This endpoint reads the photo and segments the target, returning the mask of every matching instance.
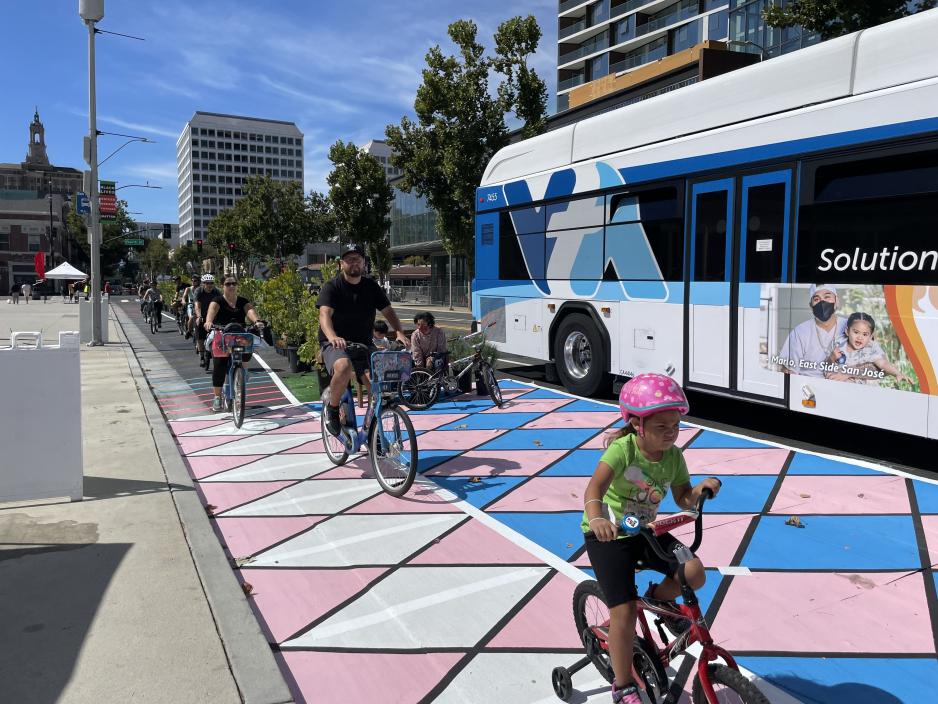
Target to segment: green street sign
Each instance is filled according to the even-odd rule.
[[[124,239],[123,242],[125,245],[132,246],[142,246],[144,243],[144,239],[140,238],[131,238],[129,239]]]

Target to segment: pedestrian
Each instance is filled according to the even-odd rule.
[[[68,294],[68,300],[73,303],[75,299],[76,285],[74,281],[70,281],[67,286]]]
[[[10,293],[11,297],[14,304],[18,304],[19,302],[20,290],[21,286],[15,283],[11,286]]]
[[[109,281],[105,281],[103,291],[105,295],[110,296],[111,292],[111,286]]]
[[[32,284],[28,281],[22,284],[21,288],[21,292],[24,297],[27,304],[28,304],[32,293]]]
[[[84,282],[83,289],[84,296],[86,301],[90,300],[90,284],[87,278]]]

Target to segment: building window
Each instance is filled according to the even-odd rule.
[[[28,235],[28,252],[37,252],[41,251],[41,240],[40,235]]]
[[[594,80],[606,76],[609,72],[609,53],[605,53],[601,55],[589,60],[589,71],[588,80]]]
[[[725,40],[728,36],[728,12],[725,10],[712,14],[708,17],[708,40]]]
[[[0,250],[9,250],[10,247],[9,242],[9,232],[0,232]]]
[[[700,41],[700,21],[698,20],[676,28],[670,32],[671,38],[671,54],[693,47]]]

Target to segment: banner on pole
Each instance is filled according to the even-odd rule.
[[[99,213],[101,221],[112,221],[116,219],[117,208],[116,203],[116,182],[99,180]]]

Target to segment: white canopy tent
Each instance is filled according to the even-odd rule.
[[[45,273],[44,279],[55,279],[76,280],[87,279],[88,275],[75,268],[65,261],[64,263]]]

